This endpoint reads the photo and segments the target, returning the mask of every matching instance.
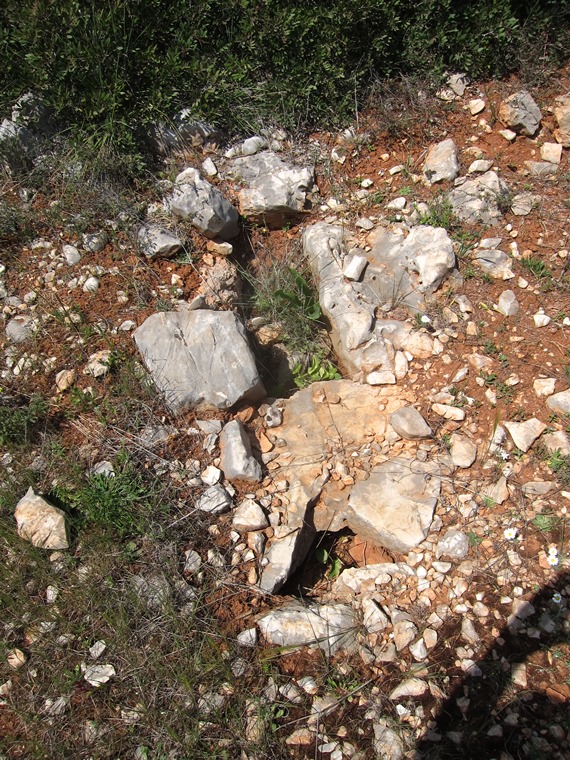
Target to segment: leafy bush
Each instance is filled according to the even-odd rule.
[[[570,6],[549,0],[539,3],[528,0],[419,0],[414,5],[405,0],[221,0],[111,0],[4,0],[0,9],[0,70],[4,75],[0,88],[0,106],[6,108],[21,93],[32,88],[42,93],[66,122],[96,134],[100,143],[112,143],[130,151],[147,124],[184,105],[220,126],[251,130],[271,120],[287,127],[337,121],[354,112],[354,106],[363,101],[372,79],[425,70],[462,69],[475,76],[506,73],[525,60],[558,61],[568,54]]]

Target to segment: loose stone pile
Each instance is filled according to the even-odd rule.
[[[135,229],[141,253],[151,261],[175,255],[186,244],[168,227],[173,218],[185,220],[210,240],[203,290],[187,302],[177,297],[176,310],[151,314],[137,328],[134,320],[122,320],[115,330],[133,333],[134,344],[151,380],[171,414],[250,408],[251,417],[226,421],[197,419],[193,431],[212,463],[203,468],[199,460],[184,465],[184,478],[201,490],[192,507],[216,519],[231,512],[231,576],[246,580],[251,588],[267,596],[282,590],[307,558],[317,534],[349,530],[368,546],[384,549],[386,560],[343,569],[320,597],[306,604],[296,599],[250,619],[237,640],[244,646],[256,646],[259,640],[282,648],[317,647],[330,656],[345,649],[377,673],[388,663],[400,662],[402,671],[415,670],[388,694],[403,721],[420,736],[427,722],[420,700],[426,693],[441,701],[444,692],[428,678],[428,666],[451,621],[460,621],[460,635],[454,644],[456,665],[464,675],[482,677],[478,654],[506,631],[538,640],[553,631],[553,616],[531,604],[532,577],[518,543],[527,522],[548,509],[564,520],[570,495],[552,480],[523,479],[524,455],[539,444],[551,453],[570,456],[570,441],[563,422],[570,413],[570,390],[561,390],[555,377],[536,376],[532,387],[541,413],[524,420],[498,418],[490,428],[479,422],[478,404],[462,389],[473,376],[491,408],[521,380],[514,372],[499,390],[495,380],[500,358],[473,350],[457,355],[452,343],[479,335],[457,262],[458,245],[444,228],[421,223],[427,207],[396,197],[387,207],[397,218],[360,216],[352,226],[336,204],[322,204],[320,221],[308,223],[302,234],[303,251],[312,271],[337,358],[347,379],[315,383],[286,399],[267,399],[243,319],[230,308],[238,299],[237,270],[227,258],[240,231],[238,210],[214,183],[219,177],[242,184],[236,194],[240,214],[273,230],[316,213],[315,168],[280,158],[284,135],[268,138],[255,136],[198,169],[188,166],[167,188],[163,204]],[[471,262],[492,281],[515,280],[516,238],[497,231],[507,212],[522,217],[532,214],[540,196],[528,190],[514,195],[491,161],[478,157],[461,177],[463,155],[450,137],[430,147],[416,182],[430,186],[446,182],[445,199],[460,221],[477,224],[480,235]],[[3,378],[38,372],[53,373],[57,392],[64,393],[76,384],[79,374],[25,348],[45,323],[33,289],[21,297],[9,291],[2,265],[0,289],[5,323]],[[92,294],[117,271],[100,269],[91,254],[107,245],[104,233],[76,247],[39,239],[30,249],[41,263],[33,288]],[[29,490],[15,509],[19,535],[39,547],[62,551],[69,547],[63,513]],[[556,143],[541,139],[541,161],[526,161],[528,179],[554,178],[570,144],[570,96],[564,95],[554,105]],[[528,92],[516,92],[502,102],[498,111],[505,143],[539,134],[542,113]],[[315,695],[309,679],[299,679],[283,697],[293,702],[301,692],[313,696],[313,712],[304,727],[292,732],[286,743],[300,747],[313,741],[319,720],[337,707],[329,695]],[[516,291],[504,290],[490,310],[521,325],[521,331],[549,326],[546,304],[533,314],[522,313]],[[404,758],[402,739],[370,704],[377,757]],[[193,594],[202,562],[224,567],[226,561],[216,550],[186,549],[183,573]],[[170,592],[167,581],[140,577],[136,589],[158,609]],[[104,349],[89,356],[82,371],[94,380],[106,376],[112,356]],[[563,559],[555,546],[535,550],[544,579]],[[1,136],[29,143],[18,113],[2,125]],[[88,683],[102,683],[115,675],[106,664],[83,674]],[[466,83],[454,78],[440,96],[448,101],[463,97]],[[180,430],[145,431],[149,448]],[[493,508],[516,500],[518,511],[506,522]],[[358,757],[344,742],[335,742],[329,757]],[[526,686],[524,665],[512,667],[513,682]],[[486,103],[478,97],[466,106],[473,116],[483,112]],[[185,123],[189,134],[206,139],[210,130]],[[358,212],[370,194],[364,186],[353,200]],[[489,736],[501,733],[509,715],[488,728]],[[156,133],[165,145],[175,138],[163,127]],[[554,736],[562,753],[570,746],[567,737]],[[492,591],[482,591],[481,576],[492,578]],[[449,288],[454,298],[444,305],[441,287]],[[342,165],[347,150],[337,150],[332,159]],[[512,328],[513,347],[525,339]],[[520,277],[516,286],[524,293],[529,283]],[[484,238],[487,225],[497,237]],[[164,227],[152,221],[162,213]]]

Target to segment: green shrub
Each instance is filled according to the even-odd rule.
[[[185,0],[4,0],[0,9],[0,106],[5,108],[26,89],[41,91],[65,122],[97,134],[99,142],[112,143],[130,152],[146,125],[184,105],[217,124],[251,131],[270,121],[287,127],[344,120],[365,98],[370,81],[406,73],[462,69],[474,76],[508,73],[524,62],[539,60],[542,67],[568,56],[570,6],[549,0],[539,3],[528,0],[419,0],[414,5],[404,0],[198,0],[190,4]]]

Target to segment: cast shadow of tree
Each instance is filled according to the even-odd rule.
[[[493,644],[476,663],[483,675],[476,677],[467,674],[456,683],[435,718],[435,725],[421,737],[417,744],[414,760],[439,760],[455,758],[485,760],[493,758],[504,760],[523,758],[569,757],[570,743],[563,735],[570,736],[570,682],[557,684],[553,668],[545,670],[540,680],[546,685],[539,690],[513,688],[513,673],[524,664],[531,684],[529,658],[539,650],[546,652],[558,649],[566,660],[566,680],[570,669],[570,616],[567,608],[555,601],[570,585],[570,573],[564,572],[558,575],[554,582],[543,587],[529,602],[535,610],[528,618],[503,629]],[[553,630],[546,632],[538,624],[545,612],[554,623]],[[561,599],[568,604],[568,591]],[[543,627],[549,627],[548,621],[543,617]],[[561,754],[552,753],[557,745]]]

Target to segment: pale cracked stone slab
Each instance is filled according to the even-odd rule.
[[[174,413],[191,408],[207,408],[228,409],[240,400],[259,401],[265,394],[247,338],[244,326],[234,313],[205,310],[162,312],[151,315],[134,333],[134,340],[155,385],[162,394],[170,410]]]
[[[459,173],[459,164],[456,146],[452,139],[448,138],[431,147],[428,153],[423,169],[424,175],[429,184],[434,184],[443,181],[450,181],[455,179]]]
[[[358,482],[352,487],[346,512],[346,520],[350,528],[361,537],[393,551],[406,552],[415,547],[425,539],[429,530],[441,488],[441,479],[434,473],[438,470],[431,464],[401,457],[376,466],[372,471],[368,480]]]
[[[451,437],[451,447],[450,452],[453,463],[456,467],[464,468],[468,468],[475,462],[477,455],[477,447],[474,441],[461,434],[453,433]]]
[[[524,422],[505,422],[504,424],[517,448],[524,452],[527,452],[540,435],[544,432],[547,426],[535,417]]]
[[[261,466],[252,454],[250,441],[242,424],[239,420],[235,419],[226,424],[220,434],[220,447],[221,453],[220,466],[225,476],[228,480],[240,479],[249,482],[259,482],[262,478],[262,471]]]
[[[461,178],[456,181],[454,189],[449,193],[448,197],[455,213],[462,221],[473,223],[481,222],[486,225],[496,225],[500,221],[503,211],[509,204],[509,191],[506,183],[502,181],[494,171],[488,171],[479,177],[469,180]]]
[[[65,513],[45,500],[40,496],[35,494],[31,487],[17,504],[14,515],[17,525],[18,536],[30,542],[36,547],[53,550],[60,550],[69,548],[66,528]]]
[[[372,541],[382,544],[386,539],[390,546],[411,546],[413,541],[422,541],[430,524],[440,485],[437,464],[401,458],[391,471],[389,459],[359,464],[363,452],[370,452],[370,444],[382,442],[389,431],[388,416],[398,409],[415,403],[414,395],[396,386],[370,386],[340,380],[316,383],[298,392],[283,403],[283,420],[278,433],[283,445],[277,449],[271,473],[274,481],[288,481],[288,491],[279,493],[283,523],[277,526],[264,558],[260,587],[267,592],[275,592],[303,560],[316,531],[338,531],[348,526],[357,533],[361,526]],[[342,471],[351,472],[356,465],[371,472],[369,480],[358,480],[350,487],[331,477],[331,472]],[[374,492],[372,499],[360,509],[360,502],[365,500],[364,490],[374,477],[389,489],[385,494]],[[357,496],[355,503],[349,506],[350,495],[355,488]],[[394,483],[391,474],[396,472],[400,482]],[[407,445],[413,451],[417,444],[411,441]]]
[[[322,650],[328,655],[334,654],[338,649],[352,649],[356,646],[358,629],[355,613],[351,606],[340,604],[319,605],[317,604],[305,606],[298,602],[293,602],[283,607],[272,611],[257,620],[257,624],[267,643],[280,647],[295,648],[306,646],[316,647]]]

